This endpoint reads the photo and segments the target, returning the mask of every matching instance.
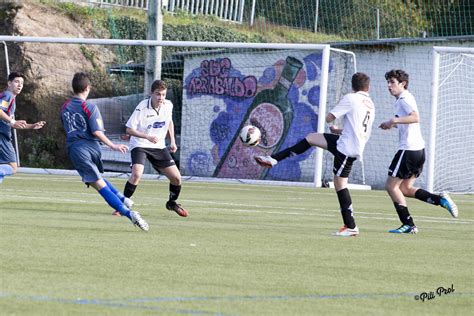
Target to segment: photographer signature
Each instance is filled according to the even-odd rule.
[[[424,302],[428,300],[431,300],[437,297],[444,295],[450,294],[455,292],[454,286],[452,283],[451,287],[446,288],[441,286],[436,289],[436,291],[424,292],[420,293],[419,295],[415,295],[414,299],[418,301],[418,300]]]

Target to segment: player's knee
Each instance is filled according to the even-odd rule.
[[[416,189],[410,186],[401,185],[403,186],[400,186],[400,189],[403,194],[404,195],[408,197],[413,197],[415,193]]]
[[[180,186],[182,183],[181,176],[179,175],[175,175],[177,176],[174,176],[169,179],[171,184],[178,186]]]
[[[142,174],[134,173],[132,173],[130,177],[130,181],[129,182],[133,184],[136,184],[141,180]]]

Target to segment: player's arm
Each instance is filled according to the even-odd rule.
[[[22,120],[15,120],[13,119],[9,116],[2,110],[0,110],[0,119],[11,126],[12,128],[19,129],[24,129],[27,125],[26,121]]]
[[[158,137],[150,135],[148,135],[135,129],[130,127],[126,127],[126,132],[128,135],[140,138],[146,139],[152,143],[157,143],[158,141]]]
[[[40,129],[47,123],[44,121],[38,121],[38,122],[31,124],[26,124],[25,130],[26,129]]]
[[[341,135],[343,131],[343,129],[339,128],[335,125],[330,125],[329,127],[332,134]],[[337,119],[335,115],[331,113],[329,113],[326,117],[326,123],[331,123],[333,122]]]
[[[96,137],[103,143],[115,151],[119,151],[123,153],[127,152],[128,151],[128,147],[126,145],[120,144],[115,144],[105,135],[103,131],[98,130],[92,133],[95,137]]]
[[[394,117],[391,119],[387,121],[380,124],[379,128],[386,130],[386,129],[390,129],[398,124],[407,124],[418,123],[419,121],[419,116],[417,112],[416,111],[412,111],[409,115],[401,117]]]
[[[170,151],[173,153],[177,151],[177,147],[175,139],[174,127],[174,123],[171,119],[168,128],[168,135],[170,139]]]

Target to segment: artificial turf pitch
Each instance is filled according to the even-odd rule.
[[[128,219],[111,216],[112,211],[93,188],[86,189],[77,176],[19,174],[6,178],[0,186],[0,314],[5,315],[195,315],[441,315],[469,315],[474,309],[474,195],[453,195],[460,210],[460,217],[453,220],[446,210],[412,199],[408,201],[411,212],[420,231],[418,235],[395,235],[386,232],[399,226],[398,218],[386,193],[382,191],[351,191],[356,220],[361,232],[358,237],[343,238],[331,236],[342,224],[335,192],[331,189],[194,182],[185,180],[179,201],[191,214],[185,219],[165,209],[168,192],[168,182],[163,180],[143,180],[134,195],[135,207],[150,224],[150,231],[146,233],[133,226]],[[123,177],[110,180],[121,191],[125,182]]]

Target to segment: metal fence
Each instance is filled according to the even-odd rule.
[[[245,0],[162,0],[162,9],[173,14],[179,11],[187,12],[189,14],[195,14],[212,15],[217,17],[220,19],[240,23],[242,23],[244,14]],[[90,5],[90,6],[109,7],[125,7],[141,9],[147,10],[150,1],[146,0],[67,0],[63,2],[78,2]]]

